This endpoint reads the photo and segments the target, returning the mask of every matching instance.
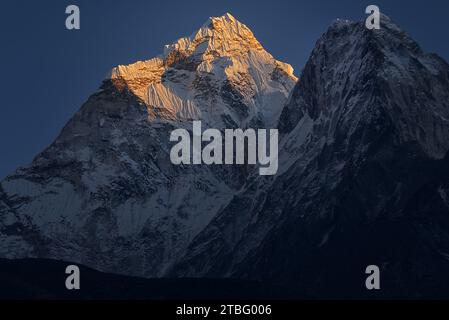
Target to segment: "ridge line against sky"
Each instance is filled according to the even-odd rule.
[[[0,54],[5,76],[1,78],[2,104],[0,123],[0,148],[2,155],[0,162],[0,179],[11,173],[20,166],[30,163],[34,157],[54,140],[64,125],[99,86],[112,67],[154,57],[161,53],[164,45],[197,31],[210,16],[220,16],[228,12],[250,28],[266,50],[279,60],[291,64],[298,77],[316,42],[336,18],[359,20],[366,18],[364,10],[372,2],[342,0],[300,1],[282,0],[276,1],[256,0],[234,1],[212,1],[198,0],[190,2],[175,0],[165,3],[141,0],[123,1],[114,0],[46,1],[41,2],[17,0],[2,4],[3,17],[0,21],[0,35],[4,45]],[[426,52],[435,52],[447,61],[449,57],[449,43],[447,39],[449,3],[444,0],[395,2],[385,0],[376,2],[382,12],[389,16],[418,42]],[[70,4],[77,4],[81,10],[81,31],[69,31],[65,29],[65,8]]]

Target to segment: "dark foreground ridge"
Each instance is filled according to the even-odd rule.
[[[65,268],[72,263],[60,261],[41,259],[32,259],[14,260],[0,259],[0,300],[31,299],[53,300],[92,299],[115,299],[166,300],[245,300],[249,299],[268,300],[289,299],[300,296],[296,292],[279,287],[270,286],[255,282],[226,279],[148,279],[103,273],[83,266],[79,266],[81,275],[81,290],[66,290],[65,285],[66,276]]]

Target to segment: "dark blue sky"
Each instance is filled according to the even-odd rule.
[[[448,0],[410,1],[383,1],[315,0],[311,1],[291,0],[207,0],[171,0],[167,1],[133,0],[122,1],[106,0],[53,0],[31,1],[15,0],[1,3],[0,34],[1,45],[0,54],[2,76],[0,80],[1,95],[0,126],[0,179],[20,166],[29,163],[35,155],[52,142],[68,119],[77,111],[90,94],[96,90],[107,73],[113,66],[151,58],[161,53],[164,44],[170,43],[180,37],[190,35],[204,23],[209,16],[217,16],[229,12],[251,28],[264,47],[278,59],[293,64],[298,76],[316,41],[335,18],[346,18],[356,20],[365,19],[364,11],[367,5],[375,4],[417,40],[426,51],[437,53],[449,61],[448,21],[449,5]],[[81,10],[81,31],[69,31],[65,29],[65,7],[70,4],[77,4]]]

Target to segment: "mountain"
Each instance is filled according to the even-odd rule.
[[[436,55],[424,53],[416,42],[385,16],[381,16],[381,30],[367,30],[362,22],[337,20],[318,41],[280,118],[279,129],[283,136],[280,146],[279,172],[269,184],[266,179],[254,179],[244,192],[234,196],[232,200],[191,243],[182,258],[170,271],[172,276],[225,277],[259,280],[303,289],[316,298],[353,298],[369,296],[365,283],[367,265],[378,265],[381,271],[381,292],[383,297],[448,297],[449,272],[449,204],[448,200],[449,164],[449,65]]]
[[[193,35],[166,46],[162,55],[150,60],[114,68],[110,75],[67,124],[54,142],[27,166],[19,169],[0,182],[0,257],[13,259],[29,257],[58,259],[77,262],[102,271],[149,277],[162,276],[190,242],[232,198],[243,186],[252,169],[244,166],[175,166],[170,163],[170,131],[180,128],[192,129],[192,121],[201,119],[203,128],[270,128],[277,126],[278,119],[297,80],[290,65],[275,60],[262,46],[247,27],[228,14],[221,17],[211,18]]]
[[[448,298],[449,271],[449,65],[437,55],[425,53],[416,42],[387,17],[381,16],[381,30],[368,30],[362,22],[338,20],[318,40],[298,82],[288,65],[278,62],[262,48],[248,28],[228,15],[211,19],[195,34],[167,47],[163,55],[151,60],[113,69],[110,76],[67,125],[55,142],[28,166],[7,177],[0,185],[0,255],[7,258],[37,257],[74,261],[103,271],[148,277],[157,277],[253,280],[307,293],[307,297],[353,298],[368,297],[400,298]],[[205,127],[224,128],[279,128],[279,170],[276,176],[258,176],[249,166],[173,166],[169,160],[169,133],[176,128],[190,129],[192,120],[201,119]],[[365,268],[370,265],[378,265],[381,273],[381,292],[368,291],[365,287]]]

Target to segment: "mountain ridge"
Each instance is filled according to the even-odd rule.
[[[234,98],[238,91],[244,95],[238,99],[244,99],[247,107],[254,108],[254,104],[260,103],[263,110],[239,110],[237,116],[243,116],[247,113],[263,111],[269,114],[263,118],[269,122],[273,116],[275,121],[269,125],[276,124],[276,115],[281,107],[278,103],[279,96],[273,97],[265,106],[263,101],[254,101],[273,92],[280,91],[286,96],[297,79],[290,65],[274,59],[262,46],[254,36],[250,29],[229,14],[219,17],[212,17],[196,32],[192,36],[179,39],[172,44],[165,46],[163,54],[150,60],[142,61],[126,66],[119,66],[112,69],[110,79],[120,90],[126,88],[147,105],[151,120],[159,116],[168,120],[185,119],[197,119],[201,116],[203,121],[208,120],[208,114],[213,112],[221,102],[210,97],[210,91],[220,91],[224,88],[228,88],[232,95],[220,95],[226,101]],[[194,98],[199,95],[209,99],[209,109],[204,110],[196,105]],[[193,79],[191,74],[194,70],[197,74]],[[266,79],[266,74],[270,74],[271,79]],[[282,80],[278,85],[276,80]]]
[[[203,51],[195,52],[200,44],[184,39],[168,50],[168,56],[177,50],[188,54],[177,54],[155,83],[128,83],[125,71],[117,71],[68,124],[59,138],[28,167],[0,182],[0,253],[7,257],[36,256],[74,260],[105,271],[149,277],[237,278],[303,288],[313,296],[342,297],[342,287],[359,294],[364,282],[364,267],[379,264],[388,290],[416,297],[436,291],[444,295],[449,247],[449,220],[447,160],[449,145],[449,68],[442,58],[424,53],[416,42],[385,16],[381,17],[381,30],[367,30],[362,22],[336,21],[318,41],[297,83],[287,72],[275,74],[277,62],[257,45],[253,51],[232,52],[230,59],[238,68],[229,68],[226,46],[223,51],[226,59]],[[278,176],[259,177],[244,167],[174,167],[168,163],[168,138],[170,130],[188,125],[194,119],[202,119],[207,127],[223,128],[278,127],[281,133]],[[217,19],[218,25],[225,22],[238,29],[239,25],[228,16]],[[148,74],[143,61],[133,72]],[[195,58],[209,56],[202,68]],[[208,25],[197,34],[211,36]],[[235,70],[246,70],[245,77]],[[156,61],[165,69],[164,61]]]
[[[389,290],[410,290],[411,294],[419,294],[418,283],[425,287],[423,278],[427,277],[435,288],[448,282],[442,271],[448,264],[437,251],[447,252],[447,221],[444,217],[444,203],[434,215],[428,212],[430,205],[420,196],[423,212],[417,212],[407,204],[418,191],[429,187],[430,179],[445,193],[446,163],[441,161],[447,153],[447,129],[445,115],[449,110],[447,94],[449,85],[447,64],[417,49],[414,42],[390,20],[381,20],[381,30],[367,30],[362,22],[339,21],[331,26],[318,42],[307,63],[280,119],[280,130],[284,136],[281,142],[280,171],[268,186],[257,181],[242,194],[236,195],[228,205],[191,244],[184,255],[171,271],[171,275],[181,277],[195,275],[202,277],[218,276],[247,278],[287,285],[304,287],[318,295],[337,295],[343,286],[363,287],[364,268],[372,263],[380,266],[382,274],[387,276]],[[438,192],[434,191],[432,198],[438,198]],[[432,173],[432,165],[440,174]],[[382,234],[391,241],[382,240]],[[413,235],[412,229],[421,230]],[[241,207],[250,208],[243,213]],[[419,259],[418,249],[424,257]]]
[[[156,59],[149,62],[151,68],[155,60],[161,62],[161,70],[153,80],[151,69],[142,68],[145,62],[138,63],[129,73],[114,72],[88,100],[66,125],[53,143],[36,157],[31,165],[24,167],[1,181],[0,238],[2,242],[1,255],[7,258],[38,257],[76,261],[104,271],[152,277],[161,275],[187,244],[209,221],[214,214],[245,184],[246,177],[251,174],[251,168],[210,166],[185,167],[172,165],[169,160],[170,148],[170,132],[179,128],[189,129],[193,120],[201,120],[204,128],[270,127],[275,122],[296,80],[286,73],[277,71],[280,63],[261,47],[243,47],[237,53],[238,43],[234,41],[217,56],[208,53],[194,54],[199,44],[166,50],[168,58],[173,51],[193,51],[167,65]],[[235,19],[226,16],[211,19],[219,30],[203,27],[197,34],[212,43],[217,36],[225,44],[230,40],[222,35],[238,36],[238,29],[248,35],[250,31]],[[127,83],[134,78],[143,78],[144,82]],[[203,57],[208,68],[202,68],[199,62]],[[233,49],[231,57],[228,52],[229,48]]]

